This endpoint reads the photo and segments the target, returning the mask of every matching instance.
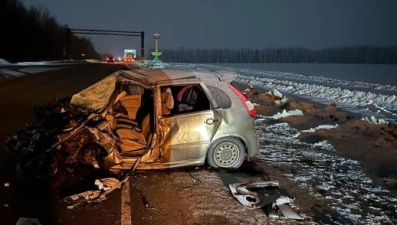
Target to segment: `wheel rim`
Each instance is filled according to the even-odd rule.
[[[214,159],[216,163],[217,164],[222,167],[229,167],[233,165],[238,159],[240,155],[239,153],[239,149],[237,145],[231,142],[224,142],[215,149]]]

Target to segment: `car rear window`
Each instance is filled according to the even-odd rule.
[[[230,108],[232,104],[231,100],[227,94],[221,89],[217,87],[207,85],[208,90],[210,91],[212,95],[215,99],[220,107],[225,109]]]

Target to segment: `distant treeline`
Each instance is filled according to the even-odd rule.
[[[357,46],[359,47],[343,47],[327,48],[319,50],[312,50],[305,48],[277,48],[255,49],[241,49],[237,50],[227,49],[189,49],[181,48],[177,50],[169,50],[171,49],[162,50],[162,54],[161,59],[166,62],[199,63],[354,63],[377,64],[397,64],[397,46],[383,47]]]
[[[67,38],[66,31],[66,27],[58,24],[54,17],[50,16],[49,12],[45,9],[33,7],[27,8],[18,0],[0,0],[0,24],[1,34],[0,49],[0,57],[9,61],[25,61],[48,60],[59,60],[67,58],[66,53],[66,42]],[[90,40],[86,38],[70,35],[70,57],[74,59],[89,58],[99,58],[98,54],[95,50]]]

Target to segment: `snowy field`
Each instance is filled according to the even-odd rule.
[[[271,90],[275,89],[283,93],[301,97],[307,99],[323,104],[336,103],[339,108],[367,117],[374,117],[392,123],[397,123],[397,65],[362,65],[356,64],[352,65],[348,64],[277,64],[229,64],[231,65],[217,64],[208,65],[202,64],[172,64],[170,66],[203,70],[213,70],[220,69],[231,70],[240,74],[239,81],[249,84],[257,88],[262,88],[267,90]],[[379,83],[367,82],[375,79],[379,80]],[[341,79],[335,77],[345,77],[348,79]],[[362,77],[359,81],[353,79]],[[292,71],[301,71],[301,74]],[[388,80],[388,84],[384,81]]]

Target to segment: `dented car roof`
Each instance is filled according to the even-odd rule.
[[[72,96],[71,104],[83,110],[90,111],[97,111],[105,107],[109,101],[116,87],[116,83],[119,81],[123,81],[134,80],[149,86],[154,86],[163,82],[170,82],[178,80],[191,80],[210,81],[212,80],[217,81],[230,82],[237,78],[237,74],[235,72],[219,70],[220,71],[197,71],[189,70],[167,69],[158,69],[146,70],[140,69],[138,70],[121,70],[114,73]]]
[[[155,69],[151,70],[126,70],[115,72],[117,73],[124,74],[140,79],[144,82],[154,84],[158,82],[185,79],[194,79],[194,78],[202,80],[217,80],[225,82],[230,82],[237,78],[237,74],[235,72],[219,70],[217,71],[199,71],[189,70],[167,69]]]

